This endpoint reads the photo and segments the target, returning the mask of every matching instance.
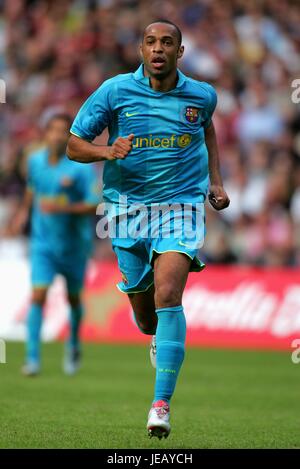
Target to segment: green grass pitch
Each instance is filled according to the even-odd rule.
[[[167,440],[149,439],[145,430],[147,416],[153,393],[154,373],[149,361],[148,350],[145,346],[88,344],[84,345],[84,361],[81,371],[75,377],[65,377],[61,370],[63,344],[57,343],[43,345],[43,372],[38,378],[25,378],[19,373],[23,358],[23,343],[7,343],[7,364],[0,364],[0,384],[1,400],[0,423],[0,448],[127,448],[300,448],[299,408],[300,366],[291,362],[290,352],[261,352],[188,348],[185,361],[171,405],[172,417],[172,432]]]

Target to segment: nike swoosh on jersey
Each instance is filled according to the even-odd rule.
[[[132,113],[126,112],[125,116],[126,114],[126,117],[130,117],[139,114],[136,112]]]

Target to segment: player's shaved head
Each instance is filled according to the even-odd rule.
[[[181,31],[177,25],[170,21],[165,19],[161,19],[157,20],[145,27],[145,28],[143,32],[143,40],[151,28],[152,27],[157,24],[165,24],[171,26],[174,31],[174,33],[177,38],[178,42],[178,46],[181,46],[182,40],[182,35]]]

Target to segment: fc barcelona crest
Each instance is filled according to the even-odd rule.
[[[185,117],[187,121],[191,123],[195,123],[198,122],[200,115],[200,109],[194,107],[188,106],[185,111]]]

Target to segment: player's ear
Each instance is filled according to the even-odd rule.
[[[139,54],[141,59],[143,60],[142,45],[141,43],[139,46]]]
[[[184,52],[184,46],[180,46],[178,50],[177,57],[178,59],[182,57]]]

